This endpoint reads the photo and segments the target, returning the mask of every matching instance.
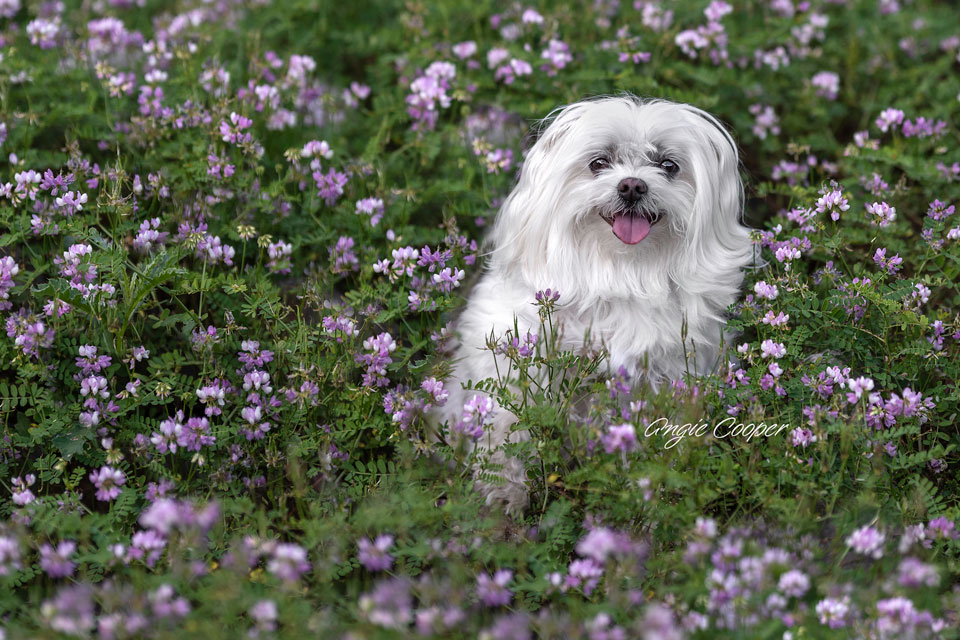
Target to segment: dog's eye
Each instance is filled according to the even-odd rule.
[[[608,159],[601,157],[599,157],[592,160],[589,165],[590,170],[595,174],[610,167],[610,163]]]
[[[663,170],[670,176],[674,176],[679,170],[678,164],[671,160],[667,159],[660,162],[659,166]]]

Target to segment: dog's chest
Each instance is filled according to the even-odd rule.
[[[632,376],[644,370],[649,375],[674,377],[683,373],[687,356],[695,340],[705,345],[704,337],[713,323],[710,315],[705,315],[697,308],[674,294],[661,300],[598,302],[579,314],[568,309],[561,314],[564,342],[573,348],[585,346],[595,349],[604,348],[608,355],[607,364],[613,372],[623,366]]]

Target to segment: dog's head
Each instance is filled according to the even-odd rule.
[[[614,284],[595,281],[608,278],[632,279],[641,290],[657,286],[654,281],[681,270],[743,264],[748,253],[747,231],[740,224],[743,203],[737,148],[731,136],[712,115],[689,105],[625,96],[582,101],[557,110],[543,122],[542,133],[526,157],[517,187],[501,209],[493,235],[494,254],[526,270],[533,281],[554,279],[565,272],[580,282],[588,275],[599,285]],[[639,267],[644,274],[626,272]],[[656,278],[648,272],[655,270],[662,272]]]

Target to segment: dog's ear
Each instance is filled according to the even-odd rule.
[[[532,130],[533,142],[531,146],[539,146],[540,150],[545,153],[551,152],[581,116],[584,109],[583,103],[573,103],[556,109],[541,120],[537,124]]]
[[[695,107],[689,107],[690,112],[708,124],[708,140],[716,155],[721,171],[728,170],[739,171],[740,160],[738,147],[735,140],[728,130],[715,116]]]
[[[742,266],[750,261],[751,246],[747,228],[742,225],[744,205],[744,192],[740,172],[739,152],[734,138],[717,118],[695,107],[687,106],[692,133],[697,141],[696,147],[702,151],[693,156],[696,192],[694,204],[694,216],[695,222],[685,236],[690,254],[688,264],[692,266],[699,262],[699,256],[710,256],[719,264]],[[729,270],[734,277],[738,270]]]
[[[713,207],[720,210],[719,213],[738,222],[742,220],[744,199],[742,182],[740,175],[740,159],[737,143],[727,129],[715,116],[693,106],[685,105],[686,109],[691,115],[705,145],[712,151],[716,165],[716,176],[700,176],[701,180],[711,183],[711,189],[720,201],[713,203]]]
[[[556,109],[532,129],[533,140],[523,162],[516,186],[501,207],[490,235],[491,253],[494,259],[524,270],[532,280],[533,274],[546,269],[549,235],[543,231],[550,221],[563,192],[553,184],[556,168],[551,159],[556,153],[566,153],[561,149],[568,138],[567,134],[582,116],[583,106],[579,103]]]

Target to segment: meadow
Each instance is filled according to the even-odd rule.
[[[960,366],[960,19],[950,2],[929,0],[602,0],[573,2],[248,0],[0,0],[0,638],[438,638],[619,640],[860,638],[885,639],[960,638],[960,463],[958,417]],[[533,437],[510,452],[527,460],[531,507],[513,519],[474,492],[470,450],[446,427],[438,440],[423,415],[446,402],[452,321],[484,262],[484,235],[513,183],[541,118],[560,105],[589,96],[622,92],[692,103],[727,124],[741,148],[747,211],[758,257],[727,323],[736,339],[714,375],[678,378],[656,391],[604,366],[605,354],[564,351],[552,319],[564,291],[530,291],[543,324],[536,336],[492,336],[489,345],[513,364],[500,378],[475,383],[513,411]],[[551,385],[538,385],[532,371],[551,371]]]

